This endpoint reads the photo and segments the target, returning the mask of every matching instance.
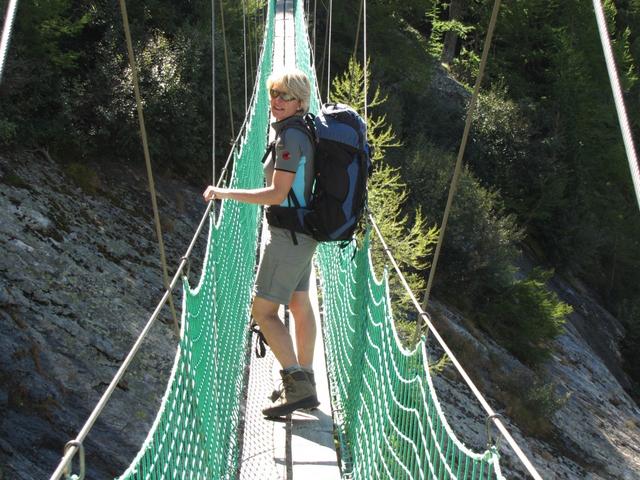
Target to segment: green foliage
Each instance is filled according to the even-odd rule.
[[[455,58],[451,67],[451,71],[455,76],[458,79],[465,84],[472,85],[475,81],[479,73],[480,62],[481,58],[480,55],[473,50],[462,47],[459,55]]]
[[[431,32],[428,44],[428,51],[435,59],[441,56],[443,48],[443,40],[445,33],[450,32],[456,33],[460,39],[464,39],[468,38],[469,34],[475,30],[474,26],[465,24],[458,20],[441,20],[442,13],[448,5],[435,3],[431,10],[425,13],[431,25]]]
[[[0,145],[7,145],[11,143],[15,139],[17,132],[17,127],[15,123],[8,120],[8,119],[0,117]]]
[[[527,228],[529,232],[537,233],[546,228],[547,223],[556,215],[564,200],[569,179],[567,169],[558,159],[554,152],[558,145],[554,138],[550,137],[538,127],[545,122],[533,108],[519,105],[509,98],[507,88],[495,85],[491,89],[481,95],[473,120],[469,150],[468,161],[475,174],[481,179],[483,183],[499,190],[509,210],[518,216],[519,223]]]
[[[64,171],[85,193],[93,195],[97,193],[100,186],[100,180],[95,170],[84,164],[74,162],[65,166]]]
[[[506,412],[527,434],[545,439],[552,438],[553,431],[552,416],[567,402],[569,395],[562,397],[557,394],[554,384],[545,380],[536,374],[532,375],[524,371],[518,371],[501,384],[500,400],[506,405]]]
[[[384,103],[386,99],[377,87],[374,91],[373,98],[368,104],[368,139],[375,152],[373,159],[374,170],[369,183],[369,207],[387,243],[413,291],[418,293],[426,287],[421,272],[429,265],[427,260],[436,237],[436,227],[429,228],[419,208],[412,217],[403,212],[408,196],[407,187],[401,178],[398,170],[384,163],[384,155],[387,149],[398,146],[392,127],[387,124],[385,117],[374,114],[371,110]],[[365,102],[364,91],[365,71],[355,60],[351,59],[347,71],[334,79],[331,100],[349,104],[363,115]],[[409,297],[405,292],[397,275],[393,271],[389,277],[390,288],[398,321],[407,317],[408,312],[415,312],[415,308],[411,306]],[[384,265],[389,262],[376,236],[372,234],[372,255],[375,266]]]
[[[82,3],[71,0],[47,0],[43,2],[28,2],[20,8],[3,82],[3,94],[0,98],[0,143],[8,147],[47,147],[54,157],[81,163],[90,158],[112,157],[115,150],[121,158],[141,162],[142,158],[135,104],[120,12],[115,4],[98,0]],[[164,171],[171,170],[202,179],[202,170],[210,171],[211,153],[211,17],[202,13],[209,11],[211,4],[200,0],[192,2],[167,2],[163,0],[145,0],[127,4],[134,51],[139,68],[140,86],[152,159],[156,167]],[[224,6],[229,51],[231,84],[240,86],[243,82],[243,36],[231,32],[242,32],[242,4],[228,2]],[[228,152],[231,127],[225,80],[216,83],[217,124],[216,147],[218,161],[223,162]],[[256,18],[261,1],[251,1],[249,5],[249,44],[251,60],[261,34]],[[239,125],[244,107],[244,96],[233,94],[235,125]],[[219,79],[225,77],[224,55],[218,54],[215,61]],[[216,44],[222,46],[221,24],[216,27]]]
[[[535,269],[528,278],[516,280],[501,291],[484,305],[479,306],[480,313],[478,318],[482,326],[493,335],[517,357],[529,365],[536,365],[547,359],[551,352],[550,342],[562,332],[566,316],[572,312],[572,307],[559,300],[558,296],[546,287],[546,283],[552,276],[552,272]]]
[[[505,213],[497,193],[484,187],[470,170],[465,168],[461,173],[455,199],[451,210],[440,258],[434,288],[441,297],[447,298],[460,308],[467,310],[476,302],[510,282],[513,274],[513,263],[518,253],[515,245],[521,238],[521,232],[515,221],[515,217]],[[445,207],[455,160],[451,155],[422,140],[407,162],[405,177],[408,183],[412,204],[423,209],[429,218],[440,218]]]

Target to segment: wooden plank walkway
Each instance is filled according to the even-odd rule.
[[[296,411],[284,421],[266,420],[260,411],[269,404],[268,396],[280,380],[279,372],[280,366],[269,349],[265,358],[258,359],[252,351],[246,405],[241,466],[239,476],[241,480],[262,479],[307,479],[338,480],[340,476],[333,435],[333,423],[326,370],[325,355],[321,332],[317,293],[314,270],[312,274],[310,293],[318,328],[315,349],[314,368],[320,407],[313,411]],[[284,66],[295,67],[293,0],[278,0],[276,8],[274,58],[274,70]],[[292,335],[295,335],[293,318],[289,323]],[[263,227],[263,245],[266,232]],[[284,313],[281,308],[281,319]]]

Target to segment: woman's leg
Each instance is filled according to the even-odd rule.
[[[289,307],[294,318],[295,324],[297,355],[298,362],[300,366],[308,369],[312,369],[316,336],[316,324],[314,314],[310,300],[308,291],[295,291],[292,295],[289,305]]]
[[[252,310],[252,315],[254,319],[259,326],[276,358],[284,369],[298,364],[294,351],[291,336],[278,315],[279,304],[270,301],[256,296],[253,301]]]

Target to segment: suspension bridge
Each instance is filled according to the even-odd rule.
[[[315,261],[321,301],[318,311],[322,328],[316,372],[322,405],[316,412],[296,413],[280,424],[261,418],[259,411],[272,387],[274,358],[256,359],[252,352],[256,342],[248,333],[251,297],[260,242],[261,211],[257,206],[225,200],[217,211],[210,202],[172,280],[166,279],[166,292],[97,406],[76,438],[67,444],[63,457],[50,479],[83,479],[85,472],[84,441],[175,286],[182,282],[183,296],[179,346],[159,411],[138,454],[118,479],[214,479],[291,478],[296,477],[366,479],[503,479],[498,448],[489,441],[486,451],[472,451],[458,438],[438,400],[429,369],[426,337],[422,337],[411,351],[401,345],[394,323],[386,272],[379,279],[374,272],[369,251],[370,236],[377,235],[402,281],[406,284],[373,218],[361,247],[352,242],[345,248],[329,243],[319,245]],[[310,111],[318,112],[321,102],[302,0],[269,0],[266,9],[263,41],[256,78],[244,123],[230,154],[231,169],[221,172],[220,180],[232,188],[259,188],[263,185],[262,158],[270,119],[266,79],[273,69],[283,66],[296,66],[310,76],[313,92]],[[413,294],[409,292],[421,320],[426,322],[432,338],[439,342],[487,414],[487,424],[495,426],[533,479],[542,478],[460,365]],[[208,225],[207,248],[201,275],[196,285],[191,285],[184,272],[195,244]]]

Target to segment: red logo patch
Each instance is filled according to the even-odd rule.
[[[283,152],[282,153],[282,157],[285,161],[290,159],[290,152],[286,151],[285,151]]]

